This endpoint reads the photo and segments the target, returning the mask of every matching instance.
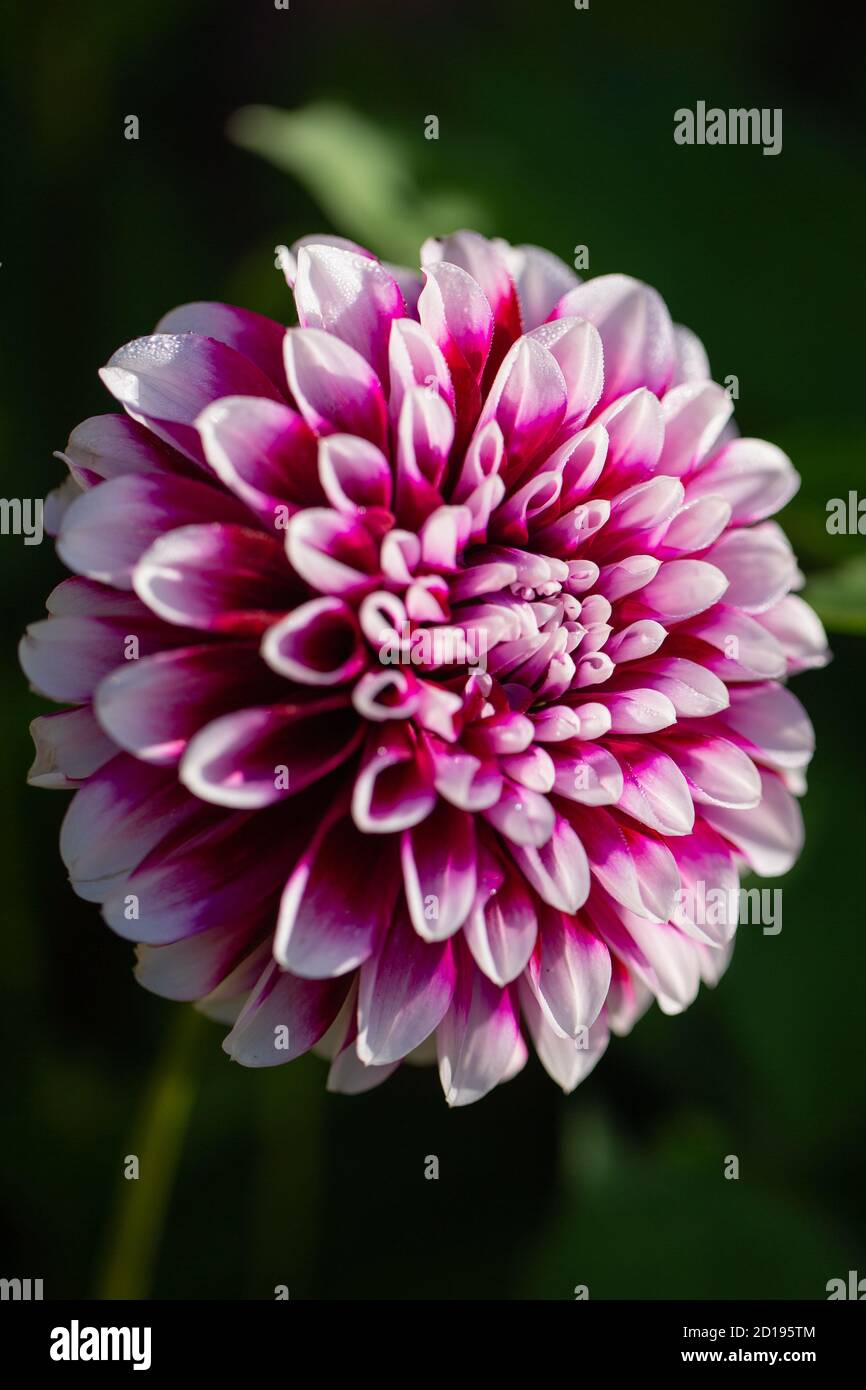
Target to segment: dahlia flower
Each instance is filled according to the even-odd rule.
[[[35,720],[35,783],[74,790],[60,844],[75,892],[99,904],[110,928],[137,943],[137,977],[146,988],[231,1023],[224,1049],[243,1065],[274,1065],[314,1049],[330,1057],[329,1088],[358,1093],[383,1081],[403,1061],[437,1061],[448,1103],[468,1104],[518,1073],[532,1044],[549,1075],[570,1092],[652,1001],[675,1014],[721,977],[732,951],[736,915],[696,911],[709,892],[736,893],[741,872],[785,873],[804,838],[797,799],[814,743],[810,723],[784,680],[827,659],[823,629],[795,590],[802,580],[784,532],[770,519],[798,486],[790,460],[773,444],[737,436],[728,394],[710,379],[705,350],[650,287],[618,273],[583,282],[548,252],[461,232],[423,245],[420,272],[390,266],[339,237],[306,238],[282,258],[300,323],[294,328],[225,304],[189,303],[113,355],[100,377],[124,411],[87,420],[73,431],[63,456],[71,476],[50,502],[59,555],[71,571],[22,643],[22,665],[36,690],[69,707]]]

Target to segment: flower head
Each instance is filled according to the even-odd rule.
[[[35,688],[70,708],[36,720],[36,783],[75,789],[60,840],[74,889],[138,946],[137,976],[147,988],[233,1023],[224,1046],[242,1064],[275,1065],[316,1047],[331,1057],[330,1088],[358,1092],[381,1082],[404,1060],[436,1056],[449,1103],[470,1103],[522,1068],[530,1041],[553,1079],[569,1091],[592,1069],[613,1033],[626,1033],[653,997],[671,1014],[719,979],[730,957],[737,911],[704,909],[736,897],[741,870],[783,874],[802,847],[798,795],[814,741],[807,716],[783,682],[790,673],[825,662],[826,641],[818,619],[793,591],[802,579],[774,514],[798,486],[790,461],[774,445],[736,435],[728,394],[711,380],[703,348],[649,287],[621,274],[581,282],[551,254],[462,232],[424,245],[421,274],[388,266],[340,238],[305,238],[284,261],[301,325],[292,329],[226,304],[186,304],[113,356],[100,376],[125,411],[88,420],[73,431],[64,456],[71,478],[51,501],[59,554],[76,576],[60,584],[22,644],[22,663]]]

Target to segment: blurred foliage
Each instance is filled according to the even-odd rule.
[[[863,485],[861,324],[864,318],[861,231],[851,211],[862,199],[859,86],[839,57],[856,49],[840,15],[799,20],[782,1],[596,5],[440,2],[435,15],[419,0],[296,0],[282,13],[268,0],[155,0],[145,8],[72,0],[51,12],[19,5],[4,16],[0,133],[6,206],[0,243],[0,455],[4,496],[43,495],[59,476],[51,456],[80,418],[111,408],[95,372],[120,343],[148,330],[173,302],[222,297],[286,320],[292,310],[272,247],[318,229],[339,231],[403,261],[422,238],[460,223],[550,247],[569,262],[578,243],[590,247],[590,274],[625,270],[659,286],[674,314],[704,337],[716,377],[739,376],[739,426],[785,448],[804,484],[782,519],[812,580],[809,593],[839,634],[833,666],[794,683],[816,724],[818,750],[805,803],[807,850],[784,884],[784,929],[777,938],[745,926],[726,979],[677,1019],[652,1011],[570,1099],[561,1096],[536,1064],[477,1107],[448,1113],[433,1073],[404,1068],[380,1090],[354,1099],[324,1094],[325,1066],[315,1058],[256,1074],[227,1063],[218,1026],[204,1022],[195,1094],[151,1288],[160,1298],[266,1297],[283,1282],[295,1297],[570,1297],[581,1282],[597,1297],[822,1296],[827,1279],[864,1263],[862,1002],[862,858],[865,646],[852,635],[863,598],[862,538],[827,535],[826,500]],[[7,943],[0,992],[11,1078],[0,1167],[4,1204],[3,1273],[44,1278],[47,1296],[92,1294],[113,1228],[118,1187],[153,1072],[182,1011],[134,985],[130,951],[67,886],[55,843],[66,797],[27,790],[28,720],[46,707],[26,690],[13,658],[15,639],[63,572],[51,549],[1,537],[0,570],[5,600],[0,760],[7,813],[0,848]],[[682,149],[672,143],[673,110],[693,102],[784,107],[784,152],[769,160],[754,148]],[[126,114],[140,115],[140,141],[122,139]],[[423,1180],[425,1155],[440,1156],[440,1181]],[[724,1156],[740,1156],[740,1180],[723,1179]],[[423,139],[427,114],[439,115],[440,140]]]
[[[817,576],[809,586],[806,596],[830,630],[866,634],[866,558],[860,557],[849,562],[835,571]]]
[[[317,102],[291,113],[266,107],[248,107],[238,111],[229,123],[229,135],[237,144],[269,159],[279,168],[295,176],[307,188],[332,224],[346,236],[376,249],[382,258],[414,264],[423,239],[466,225],[481,229],[487,221],[477,201],[462,193],[422,194],[410,176],[409,141],[398,139],[346,105]]]

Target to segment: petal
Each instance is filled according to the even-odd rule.
[[[73,613],[56,616],[29,626],[19,648],[19,660],[34,689],[54,700],[79,704],[91,699],[99,682],[121,663],[170,647],[187,644],[191,635],[185,628],[170,629],[135,600],[138,610],[127,616],[100,617]]]
[[[388,719],[409,719],[416,711],[420,702],[421,692],[419,683],[411,671],[386,668],[378,671],[369,669],[352,689],[352,704],[365,721],[380,721]]]
[[[521,333],[520,311],[516,291],[502,247],[471,231],[458,231],[436,243],[428,242],[422,248],[422,263],[426,271],[433,262],[445,262],[461,268],[479,285],[492,311],[494,323],[494,333],[488,369],[489,376],[495,371],[508,348]]]
[[[166,473],[197,474],[198,470],[183,457],[164,443],[143,425],[123,414],[111,414],[88,418],[72,431],[62,457],[68,464],[72,474],[82,487],[91,486],[95,478],[107,479],[129,473]]]
[[[442,495],[439,489],[454,438],[454,421],[449,407],[439,395],[422,388],[412,388],[405,394],[399,418],[397,434],[396,511],[401,525],[415,529],[434,511],[442,505]]]
[[[641,590],[639,603],[664,624],[677,623],[703,612],[719,601],[728,588],[727,575],[719,568],[702,560],[684,559],[664,562],[653,579]]]
[[[539,848],[514,844],[509,845],[512,857],[528,881],[545,903],[564,912],[574,913],[583,905],[589,892],[590,882],[589,867],[583,845],[576,832],[566,819],[557,816],[553,832],[547,842]]]
[[[623,792],[623,774],[615,757],[605,748],[597,744],[572,742],[567,744],[558,743],[551,751],[555,769],[554,789],[557,795],[588,805],[616,804]]]
[[[564,1034],[573,1038],[583,1029],[589,1029],[598,1017],[607,995],[611,977],[610,953],[602,940],[579,919],[548,909],[541,913],[537,946],[529,967],[528,976],[539,1003],[549,1023]]]
[[[368,960],[377,948],[391,918],[399,880],[393,843],[380,837],[371,845],[370,839],[359,832],[348,817],[330,818],[318,831],[288,879],[282,898],[273,949],[278,964],[304,978],[325,978],[345,974]]]
[[[367,833],[389,833],[410,828],[424,819],[433,809],[436,799],[429,760],[403,729],[393,724],[383,724],[369,735],[362,766],[356,778],[352,803],[352,814],[358,828]]]
[[[688,658],[662,656],[642,661],[639,670],[641,679],[669,700],[678,718],[705,717],[726,709],[729,702],[729,694],[723,682],[702,665]]]
[[[671,519],[657,552],[664,558],[676,558],[681,554],[703,550],[718,538],[729,524],[731,517],[731,506],[725,499],[710,495],[685,504]]]
[[[502,786],[502,775],[495,760],[479,758],[460,747],[450,747],[431,739],[429,746],[436,791],[455,806],[470,812],[478,812],[498,802]]]
[[[715,650],[704,663],[726,681],[771,679],[785,674],[786,667],[784,651],[774,636],[760,622],[728,604],[720,604],[690,621],[679,631],[695,636]]]
[[[234,349],[212,338],[193,333],[172,334],[161,333],[135,340],[118,350],[100,372],[103,382],[130,415],[195,462],[204,464],[204,456],[194,422],[208,404],[219,397],[234,395],[262,396],[281,400],[280,393],[260,369]]]
[[[748,755],[728,739],[704,735],[678,735],[665,741],[665,745],[690,785],[692,799],[700,805],[710,805],[746,808],[757,806],[761,796],[761,780],[758,770]]]
[[[374,587],[379,575],[379,553],[373,537],[360,519],[327,508],[307,508],[292,517],[287,528],[286,549],[291,565],[308,584],[322,593],[345,597],[362,595],[367,589]]]
[[[38,717],[31,722],[30,730],[36,749],[36,756],[27,778],[29,785],[48,788],[74,789],[78,782],[91,776],[115,756],[117,749],[101,728],[88,705]]]
[[[534,906],[521,875],[509,860],[492,856],[485,852],[480,864],[476,903],[464,926],[464,937],[477,965],[494,984],[505,986],[520,977],[529,960],[537,937],[537,919]]]
[[[643,734],[652,733],[670,726],[676,722],[676,710],[670,699],[661,690],[646,686],[610,692],[606,689],[594,693],[596,701],[608,709],[611,721],[611,731],[615,734]]]
[[[683,503],[685,491],[679,479],[657,475],[622,491],[612,500],[610,520],[603,536],[605,557],[611,556],[614,539],[619,539],[620,547],[626,544],[632,557],[640,538],[636,533],[655,531],[666,527]]]
[[[687,497],[689,501],[711,494],[722,497],[732,505],[732,525],[743,525],[762,520],[779,510],[792,498],[799,486],[799,478],[787,456],[774,445],[757,439],[737,438],[725,444],[707,464],[687,481]]]
[[[617,913],[598,920],[610,946],[656,997],[663,1012],[669,1015],[675,1015],[685,1010],[696,998],[700,984],[700,959],[696,943],[669,923],[650,922],[620,907]]]
[[[319,475],[323,491],[330,505],[346,514],[363,516],[367,513],[383,512],[391,505],[392,485],[391,467],[385,455],[369,441],[348,435],[330,435],[320,440],[318,460]]]
[[[498,424],[504,439],[509,471],[516,478],[555,434],[564,418],[568,399],[565,379],[552,353],[533,337],[523,337],[516,342],[505,357],[487,396],[477,428],[481,432],[493,419]]]
[[[658,396],[664,391],[673,375],[676,360],[673,327],[665,303],[654,289],[625,275],[616,274],[597,277],[576,287],[564,296],[554,311],[556,317],[575,315],[592,321],[600,332],[604,348],[605,382],[602,400],[604,404],[638,386],[646,386]]]
[[[572,269],[551,252],[531,244],[502,247],[505,260],[516,289],[524,328],[529,331],[544,323],[560,299],[580,282]]]
[[[617,807],[634,820],[665,836],[687,835],[693,830],[695,816],[693,801],[687,780],[688,770],[680,761],[679,752],[692,745],[664,744],[673,757],[644,741],[611,739],[609,747],[622,771],[624,780],[623,791]]]
[[[727,392],[714,382],[708,380],[686,383],[674,387],[666,393],[662,405],[664,424],[664,444],[658,465],[661,472],[673,476],[682,476],[697,467],[715,444],[733,412],[733,404]]]
[[[437,1046],[441,1084],[449,1107],[462,1106],[479,1100],[507,1077],[520,1038],[518,1013],[510,990],[497,987],[463,955],[452,1005],[437,1029]]]
[[[68,567],[100,582],[127,589],[133,586],[132,571],[148,547],[167,532],[194,522],[243,522],[249,519],[241,503],[213,487],[181,477],[130,474],[115,478],[90,489],[69,507],[63,518],[57,545],[58,554]]]
[[[358,674],[368,662],[355,611],[339,598],[321,597],[296,608],[267,630],[262,640],[261,653],[268,665],[281,675],[305,685],[324,686],[343,684]]]
[[[281,806],[256,814],[228,812],[195,801],[196,810],[171,832],[164,823],[159,829],[161,838],[128,876],[115,885],[104,901],[103,916],[110,927],[123,937],[156,945],[169,943],[268,909],[275,913],[278,897],[287,873],[304,846],[309,822],[295,820],[295,809]],[[128,912],[129,903],[134,903],[137,916]]]
[[[702,808],[703,817],[741,853],[755,872],[770,878],[787,872],[797,860],[803,845],[804,835],[802,817],[796,798],[789,793],[776,775],[770,772],[761,772],[762,794],[760,804],[753,809],[732,809],[708,805]]]
[[[583,841],[593,876],[611,898],[636,914],[665,922],[671,915],[679,879],[676,863],[669,849],[660,841],[601,807],[586,808],[569,807],[569,816]]]
[[[281,507],[292,513],[298,506],[322,504],[324,497],[318,477],[316,440],[310,429],[296,412],[284,404],[261,397],[228,397],[214,402],[205,409],[196,421],[207,462],[224,485],[253,511],[269,529],[275,528]]]
[[[798,769],[807,766],[814,752],[815,736],[810,720],[799,701],[786,687],[773,683],[735,686],[730,691],[730,707],[724,716],[724,723],[752,745],[752,757],[780,769],[787,768]]]
[[[617,491],[623,486],[635,485],[642,480],[647,480],[657,471],[664,473],[668,471],[658,468],[665,437],[665,425],[662,409],[657,397],[645,387],[640,387],[627,394],[616,398],[594,420],[594,427],[604,429],[608,436],[607,463],[605,473],[605,481],[609,489]]]
[[[672,385],[676,386],[684,382],[704,381],[711,376],[708,357],[702,343],[696,334],[686,326],[676,324],[674,328],[675,356],[676,362]]]
[[[282,344],[286,329],[274,320],[249,310],[218,302],[193,302],[176,307],[165,315],[156,326],[156,334],[179,334],[192,333],[215,340],[234,349],[260,369],[283,395],[286,385],[283,363]]]
[[[199,1000],[216,990],[262,941],[265,931],[273,924],[269,914],[260,917],[242,918],[166,945],[158,946],[139,945],[136,951],[135,978],[140,985],[161,997],[181,1001]],[[259,964],[255,978],[262,974]]]
[[[472,816],[440,799],[433,812],[418,825],[403,832],[401,846],[404,887],[411,920],[416,932],[427,941],[445,940],[462,926],[472,907],[476,890],[476,855],[475,824]]]
[[[736,930],[739,911],[739,878],[735,853],[722,837],[702,820],[697,820],[693,834],[677,841],[671,848],[677,862],[681,885],[672,922],[692,940],[722,947],[731,939]]]
[[[189,820],[199,808],[194,799],[178,784],[172,772],[149,766],[121,753],[91,777],[72,799],[61,827],[60,852],[76,894],[90,901],[100,902],[137,867],[154,845],[174,828]]]
[[[298,600],[299,586],[286,561],[280,542],[264,533],[239,526],[216,524],[183,526],[159,538],[142,556],[133,573],[134,590],[153,612],[169,622],[204,631],[248,635],[259,635]]]
[[[496,804],[482,812],[484,819],[515,846],[539,848],[548,842],[554,830],[555,814],[553,807],[546,797],[525,787],[506,779],[503,784],[499,799]]]
[[[641,619],[629,624],[613,634],[605,644],[605,652],[617,665],[653,655],[663,643],[667,635],[667,631],[659,622],[649,619]]]
[[[180,765],[179,778],[197,797],[216,805],[237,808],[260,808],[298,793],[344,762],[359,745],[364,729],[350,706],[331,701],[332,708],[318,701],[309,705],[283,704],[245,709],[219,717],[199,730],[188,744]]]
[[[399,1061],[383,1066],[366,1066],[358,1057],[354,1043],[342,1050],[334,1059],[328,1074],[326,1088],[328,1092],[350,1095],[363,1094],[381,1084],[390,1077],[399,1065]]]
[[[312,233],[296,239],[287,255],[285,246],[276,248],[280,253],[280,265],[284,272],[287,283],[293,290],[296,282],[298,267],[298,258],[301,249],[306,246],[330,246],[354,253],[374,261],[379,261],[372,251],[351,240],[338,235],[325,233]]]
[[[724,573],[728,580],[726,603],[753,613],[761,612],[779,602],[794,584],[797,576],[797,565],[789,543],[780,528],[774,523],[770,522],[750,528],[731,530],[708,552],[706,559]]]
[[[659,570],[660,560],[652,555],[634,555],[623,558],[620,562],[602,566],[596,586],[597,591],[613,602],[645,587]]]
[[[578,428],[584,423],[600,397],[604,378],[603,351],[600,335],[595,327],[584,319],[560,318],[535,328],[527,335],[531,340],[537,341],[549,351],[559,366],[566,384],[567,396],[566,410],[562,423],[563,430]]]
[[[788,672],[795,673],[803,670],[823,667],[830,659],[826,633],[818,616],[805,601],[795,594],[788,594],[771,608],[758,614],[758,623],[766,630],[769,640],[780,647],[784,654]]]
[[[361,967],[359,983],[357,1052],[364,1064],[382,1065],[400,1060],[427,1038],[440,1023],[451,1002],[455,985],[455,965],[450,941],[431,943],[423,941],[414,930],[404,909],[398,910],[378,954]]]
[[[389,343],[389,359],[390,381],[389,407],[392,419],[398,419],[406,393],[414,387],[423,387],[439,395],[453,412],[455,402],[454,389],[443,353],[431,335],[421,324],[405,317],[392,320]]]
[[[420,323],[440,349],[450,372],[455,391],[458,413],[462,418],[475,417],[480,403],[480,382],[490,351],[493,334],[493,316],[490,305],[481,288],[471,275],[454,263],[425,264],[425,282],[418,301]]]
[[[606,1021],[599,1019],[588,1034],[581,1034],[577,1040],[563,1036],[551,1026],[526,981],[521,979],[520,986],[521,1007],[542,1065],[554,1081],[568,1094],[590,1073],[606,1049],[609,1037]]]
[[[232,1059],[246,1066],[274,1066],[289,1061],[309,1050],[327,1031],[340,1009],[350,984],[346,979],[306,981],[281,971],[276,964],[270,964],[222,1045]]]
[[[286,371],[294,400],[310,428],[319,435],[337,432],[362,436],[383,450],[387,446],[387,413],[385,399],[379,377],[361,355],[342,340],[317,328],[296,328],[286,332],[284,347]]]
[[[120,665],[98,685],[93,705],[101,725],[119,746],[148,762],[172,765],[178,762],[189,740],[204,725],[221,714],[241,708],[256,700],[277,699],[281,692],[279,679],[263,664],[254,644],[230,642],[224,644],[189,647],[163,652]]]
[[[324,330],[335,335],[359,353],[369,362],[387,391],[388,385],[388,344],[392,321],[406,315],[406,307],[399,287],[379,262],[348,250],[322,244],[308,244],[300,248],[297,258],[297,277],[294,291],[301,327]]]

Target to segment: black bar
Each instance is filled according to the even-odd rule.
[[[240,1383],[281,1371],[289,1383],[311,1373],[302,1369],[315,1355],[331,1376],[342,1358],[356,1374],[377,1375],[375,1367],[395,1366],[394,1353],[408,1337],[426,1349],[409,1375],[429,1375],[432,1362],[478,1355],[487,1373],[498,1356],[506,1363],[522,1348],[521,1361],[532,1375],[562,1374],[555,1367],[569,1364],[575,1382],[594,1368],[618,1379],[624,1369],[650,1375],[677,1366],[811,1366],[823,1375],[856,1365],[864,1324],[858,1300],[752,1302],[748,1301],[643,1302],[587,1300],[570,1303],[525,1302],[519,1306],[486,1302],[428,1304],[417,1325],[407,1303],[401,1303],[397,1319],[383,1302],[358,1300],[357,1330],[353,1303],[320,1303],[289,1299],[270,1302],[4,1302],[0,1307],[4,1362],[60,1375],[132,1372],[135,1361],[150,1375],[190,1371],[200,1380],[213,1374],[221,1385],[236,1374]],[[531,1341],[537,1328],[555,1340]],[[107,1359],[85,1359],[96,1349]],[[102,1338],[100,1329],[118,1329]]]

